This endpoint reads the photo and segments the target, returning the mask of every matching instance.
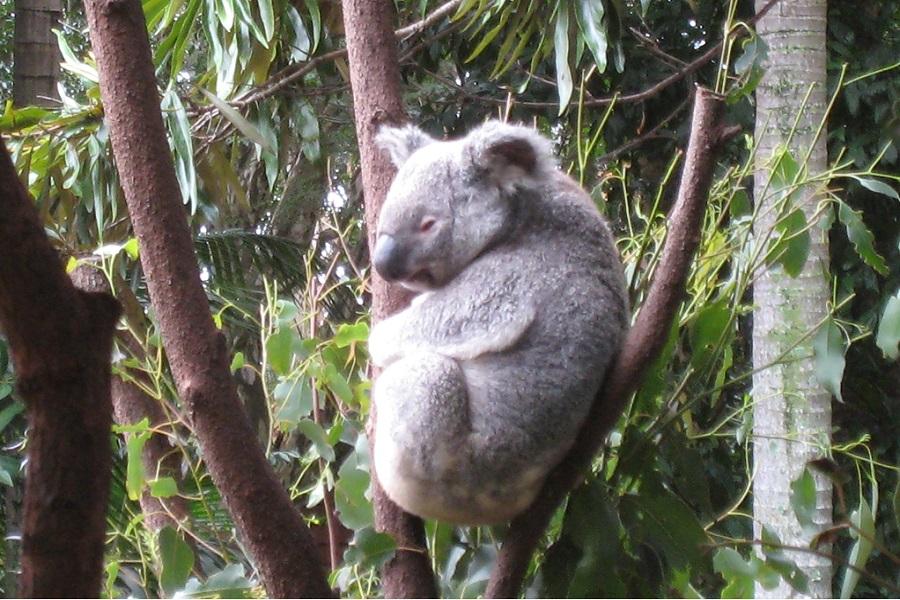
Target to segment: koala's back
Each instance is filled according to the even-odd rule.
[[[620,343],[627,323],[628,313],[623,273],[610,231],[588,196],[566,176],[559,173],[553,181],[535,190],[521,192],[510,237],[477,259],[439,294],[461,294],[475,286],[504,285],[502,293],[519,294],[534,307],[535,319],[519,342],[506,351],[488,354],[460,362],[469,390],[470,424],[482,447],[479,469],[472,471],[482,477],[481,488],[512,486],[535,469],[543,472],[560,460],[572,443]]]

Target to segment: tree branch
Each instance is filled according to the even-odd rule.
[[[101,94],[115,158],[135,234],[140,244],[140,257],[166,353],[178,391],[202,448],[204,460],[229,510],[270,597],[323,597],[332,596],[310,535],[266,459],[240,403],[229,369],[229,356],[222,337],[213,324],[200,275],[159,108],[160,104],[143,10],[138,0],[91,0],[85,3],[93,49],[97,60]]]
[[[571,451],[549,476],[539,496],[527,511],[512,521],[508,534],[501,549],[486,592],[487,598],[517,597],[532,554],[555,509],[588,469],[593,457],[618,419],[629,397],[639,385],[641,377],[663,346],[682,298],[689,267],[700,239],[700,231],[717,150],[726,137],[735,134],[735,129],[721,130],[719,123],[724,104],[723,98],[708,90],[698,87],[695,97],[691,134],[677,200],[669,216],[669,228],[660,262],[647,296],[634,325],[628,333],[615,364],[595,399],[590,413]]]
[[[386,154],[377,148],[373,140],[378,129],[384,123],[399,124],[407,120],[400,92],[400,75],[396,39],[392,30],[393,4],[391,0],[343,0],[342,4],[354,105],[354,112],[365,198],[365,216],[370,250],[374,245],[378,216],[395,171]],[[378,483],[376,471],[371,469],[376,528],[392,535],[397,543],[396,555],[383,567],[383,593],[385,597],[435,597],[437,593],[425,543],[424,529],[421,519],[406,513],[392,502]],[[411,297],[398,286],[390,286],[374,272],[371,281],[373,323],[405,307]],[[371,447],[377,444],[374,434],[377,415],[373,403],[367,428]]]
[[[159,401],[147,394],[141,386],[116,374],[111,375],[111,394],[113,417],[118,425],[131,425],[146,418],[153,432],[142,448],[141,459],[145,472],[150,476],[160,477],[168,476],[180,482],[179,455],[175,453],[166,435],[161,431],[169,428],[169,420]],[[144,489],[139,500],[145,523],[151,531],[157,532],[166,526],[176,527],[189,518],[190,511],[184,498],[178,495],[168,498],[160,498],[153,496],[149,489]],[[97,266],[82,264],[71,273],[71,278],[76,288],[88,292],[100,292],[113,294],[106,276]],[[130,289],[122,282],[116,286],[120,293],[118,300],[123,305],[126,321],[140,318],[142,326],[145,318],[143,311]],[[114,335],[120,347],[125,349],[131,356],[140,361],[146,358],[140,343],[131,332],[119,329]],[[130,376],[150,387],[150,380],[146,373],[136,369],[128,369]]]
[[[15,366],[18,391],[27,403],[29,424],[21,586],[23,597],[96,597],[100,590],[111,463],[109,436],[111,421],[110,384],[110,359],[114,328],[120,309],[110,295],[77,291],[66,275],[59,257],[47,239],[37,212],[20,181],[4,145],[0,142],[0,325],[9,341]]]

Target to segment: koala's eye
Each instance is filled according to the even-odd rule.
[[[436,219],[432,217],[427,217],[422,220],[419,227],[420,232],[427,232],[433,228],[436,223]]]

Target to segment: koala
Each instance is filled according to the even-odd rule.
[[[372,362],[383,369],[372,390],[377,416],[373,454],[376,473],[389,498],[410,513],[457,524],[478,525],[507,521],[531,504],[547,475],[571,447],[624,335],[629,315],[622,267],[611,233],[587,193],[555,166],[550,142],[531,128],[489,121],[457,141],[437,141],[415,126],[381,128],[376,139],[399,169],[380,213],[372,262],[381,277],[418,293],[408,308],[374,325],[368,344]]]

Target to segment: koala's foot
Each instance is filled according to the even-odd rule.
[[[516,473],[496,474],[485,466],[486,450],[481,436],[473,433],[470,421],[468,392],[464,373],[456,361],[436,354],[423,353],[414,357],[403,358],[384,370],[375,383],[373,397],[377,407],[377,418],[374,463],[379,480],[389,497],[406,511],[423,517],[464,524],[490,524],[508,520],[528,506],[538,491],[546,473],[546,466],[539,463]]]

